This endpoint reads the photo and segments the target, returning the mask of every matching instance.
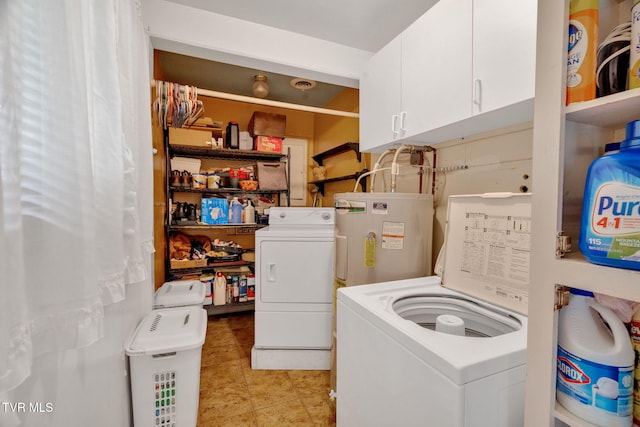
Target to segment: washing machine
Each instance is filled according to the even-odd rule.
[[[331,208],[270,208],[269,226],[255,232],[256,259],[255,264],[256,288],[255,311],[255,340],[251,355],[251,365],[253,369],[280,369],[291,370],[302,369],[325,370],[330,368],[332,315],[333,309],[333,285],[335,258],[335,210]]]
[[[530,194],[492,193],[449,197],[444,246],[435,269],[440,275],[338,289],[337,306],[337,426],[363,426],[514,427],[524,425],[524,406],[531,223]]]

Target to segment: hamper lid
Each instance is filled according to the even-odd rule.
[[[155,308],[171,307],[195,305],[203,305],[206,295],[206,291],[205,284],[197,280],[184,280],[182,281],[174,281],[166,282],[156,291],[154,299]]]
[[[207,312],[200,307],[192,306],[151,310],[149,314],[144,317],[132,335],[125,349],[128,356],[149,355],[193,349],[202,346],[205,340],[207,321]]]

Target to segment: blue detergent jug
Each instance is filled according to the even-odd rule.
[[[620,152],[605,155],[597,159],[591,164],[587,175],[584,194],[579,245],[580,250],[591,263],[635,270],[640,270],[640,119],[626,124],[626,139],[620,143]]]

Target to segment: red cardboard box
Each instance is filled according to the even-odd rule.
[[[283,139],[281,138],[265,136],[256,136],[254,139],[254,149],[258,151],[273,152],[282,153],[282,145]]]

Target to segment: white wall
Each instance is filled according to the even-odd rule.
[[[447,202],[449,196],[459,194],[473,194],[489,192],[521,192],[523,186],[527,187],[528,192],[532,192],[531,181],[533,126],[530,122],[466,138],[454,140],[436,145],[436,168],[453,167],[467,167],[466,169],[437,172],[436,181],[433,262],[444,240],[444,229],[446,220]],[[408,166],[401,166],[397,192],[417,192],[419,187],[419,176],[416,169]],[[431,188],[431,173],[423,181],[423,192],[429,192]],[[400,165],[409,165],[408,155],[400,155]],[[379,176],[376,180],[376,192],[382,189],[383,179]],[[383,178],[388,187],[390,180],[387,172]],[[372,155],[371,163],[375,163],[379,155]],[[391,161],[391,156],[388,156],[385,160]]]
[[[362,64],[370,58],[373,53],[303,35],[241,20],[163,0],[143,0],[145,26],[154,48],[215,61],[289,75],[299,75],[320,81],[354,88],[358,87]]]

